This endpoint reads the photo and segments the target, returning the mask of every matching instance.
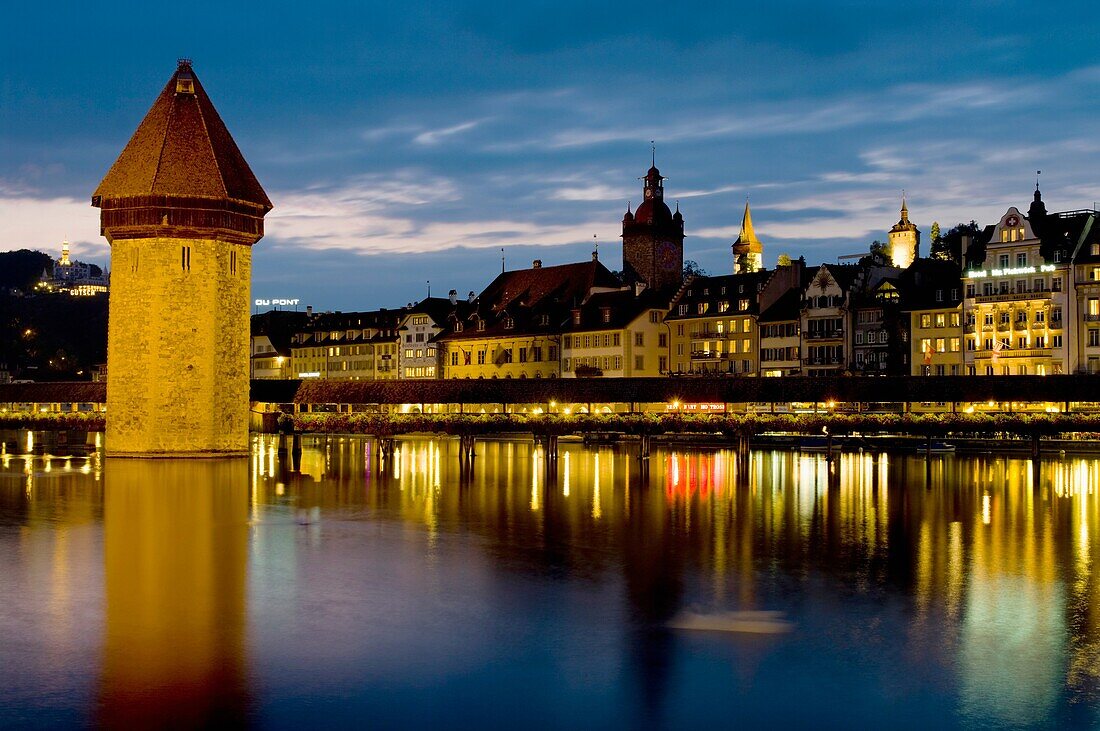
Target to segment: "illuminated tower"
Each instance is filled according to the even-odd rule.
[[[738,238],[732,246],[732,250],[734,262],[734,273],[748,273],[763,270],[763,249],[762,244],[756,236],[753,227],[749,203],[746,201],[740,233]]]
[[[250,247],[263,236],[263,217],[273,207],[186,60],[181,60],[177,69],[93,195],[92,205],[101,208],[101,232],[111,244],[112,274],[109,309],[106,453],[141,456],[201,456],[246,453],[248,442]]]
[[[919,255],[920,232],[915,225],[909,221],[907,205],[903,194],[899,222],[892,227],[888,235],[888,241],[889,251],[893,265],[902,268],[907,268]]]
[[[663,178],[655,165],[649,169],[644,180],[643,201],[633,213],[628,210],[623,220],[623,274],[630,283],[642,281],[650,288],[660,290],[677,289],[683,281],[683,251],[684,229],[683,217],[678,208],[674,214],[663,200]]]
[[[61,249],[61,257],[58,263],[61,266],[71,266],[72,263],[70,259],[70,243],[66,240],[62,242]]]

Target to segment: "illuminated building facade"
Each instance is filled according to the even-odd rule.
[[[563,328],[562,341],[562,377],[650,377],[666,374],[668,370],[668,333],[665,323],[667,302],[649,289],[638,293],[632,289],[622,289],[617,291],[592,294],[583,305],[573,308]]]
[[[964,375],[966,371],[964,362],[963,287],[959,268],[954,262],[918,258],[903,274],[901,308],[908,317],[909,332],[907,353],[909,366],[907,375],[944,376]],[[967,328],[966,335],[973,334],[973,328]]]
[[[398,378],[398,324],[404,314],[403,310],[380,309],[375,311],[342,313],[321,313],[313,315],[309,322],[291,337],[291,372],[295,378],[315,378],[335,380],[389,380]]]
[[[1079,302],[1072,292],[1073,269],[1070,263],[1077,244],[1091,215],[1075,212],[1047,215],[1038,189],[1027,218],[1014,206],[982,234],[984,240],[969,248],[964,270],[965,297],[963,311],[965,334],[965,360],[968,375],[1047,375],[1073,372],[1077,367],[1079,350],[1076,335]]]
[[[448,298],[427,298],[412,306],[403,314],[398,327],[400,346],[398,353],[398,376],[403,379],[427,379],[442,378],[444,372],[443,351],[439,346],[439,339],[443,334],[451,332],[456,324],[465,318],[472,310],[473,292],[468,300],[459,301],[456,290],[451,290]]]
[[[467,317],[455,323],[454,330],[438,338],[445,345],[444,378],[555,378],[561,375],[561,350],[562,328],[576,305],[582,306],[594,293],[619,291],[621,283],[593,254],[592,261],[546,267],[537,259],[530,268],[503,272],[473,301]]]
[[[696,277],[686,282],[671,304],[667,321],[672,345],[671,364],[673,373],[716,374],[751,376],[759,374],[759,341],[756,319],[759,314],[760,293],[771,273],[761,270],[742,274]]]
[[[109,316],[106,446],[107,454],[143,456],[204,456],[247,453],[249,414],[249,324],[251,248],[263,235],[263,218],[272,206],[187,61],[183,60],[94,194],[91,203],[101,209],[101,231],[110,243],[113,269]]]
[[[63,241],[61,247],[61,256],[53,264],[49,271],[44,271],[36,287],[37,291],[64,292],[74,296],[92,296],[109,292],[109,276],[97,266],[71,259],[69,241]]]

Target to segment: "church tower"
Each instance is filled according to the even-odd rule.
[[[892,227],[888,235],[889,253],[894,267],[907,268],[919,255],[920,232],[914,224],[909,221],[906,201],[903,194],[899,222]]]
[[[101,209],[101,232],[111,245],[112,284],[109,299],[106,453],[124,456],[215,456],[247,453],[249,417],[249,319],[251,248],[263,235],[263,218],[272,206],[187,61],[183,60],[93,195],[92,205]]]
[[[623,274],[629,283],[642,281],[650,288],[658,290],[676,290],[683,281],[683,250],[684,230],[683,217],[678,208],[674,214],[664,201],[663,178],[654,164],[648,171],[643,184],[643,201],[633,213],[628,209],[623,221]]]
[[[734,264],[734,273],[738,274],[755,272],[763,269],[763,249],[762,244],[756,236],[753,226],[749,204],[746,200],[739,238],[732,245],[732,249]]]

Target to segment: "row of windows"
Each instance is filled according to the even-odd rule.
[[[863,332],[857,331],[855,334],[855,345],[870,344],[887,344],[889,341],[889,333],[885,331]]]
[[[795,346],[784,348],[763,348],[760,355],[762,361],[796,361],[800,356],[799,348]]]
[[[425,340],[426,334],[422,332],[418,333],[407,333],[405,336],[405,343],[424,342]]]
[[[434,378],[436,374],[436,368],[433,366],[427,366],[423,367],[405,367],[405,378]]]
[[[958,327],[960,323],[960,313],[954,312],[952,313],[923,314],[920,317],[920,327],[926,329],[934,327],[941,328],[947,327],[949,322],[951,327]]]
[[[476,354],[476,365],[485,365],[487,356],[487,349],[483,348],[475,352],[467,351],[452,350],[450,354],[450,365],[455,366],[470,366]],[[518,348],[518,363],[543,362],[543,348],[540,346]],[[497,350],[493,361],[498,364],[507,364],[515,362],[513,353],[514,349],[510,347]],[[557,346],[548,346],[547,351],[547,361],[552,362],[558,359]]]
[[[960,352],[960,338],[950,338],[922,339],[920,342],[920,349],[921,353],[928,354],[932,352],[941,353],[948,352],[948,348],[952,352]]]
[[[710,302],[700,302],[696,304],[694,314],[702,315],[707,313],[710,309]],[[747,311],[751,303],[750,299],[739,299],[737,302],[737,311]],[[716,311],[720,313],[726,312],[730,310],[730,301],[718,301]],[[677,313],[682,316],[688,314],[690,309],[690,305],[686,303],[682,303],[678,306]]]
[[[1048,286],[1045,278],[1035,278],[1032,282],[1032,288],[1028,290],[1028,280],[1024,279],[1015,280],[1015,291],[1012,290],[1012,283],[1008,280],[1000,280],[996,282],[987,281],[982,283],[982,296],[1002,295],[1011,293],[1020,294],[1039,293],[1051,291],[1059,293],[1062,289],[1062,277],[1054,277]],[[966,285],[966,297],[971,298],[977,296],[976,284],[971,283]]]
[[[564,358],[563,363],[563,368],[565,372],[571,372],[574,370],[582,370],[586,368],[591,368],[604,371],[613,370],[617,371],[622,369],[622,357],[617,356],[600,356],[569,358]],[[636,369],[642,367],[639,363],[645,364],[641,356],[636,356]]]
[[[433,359],[436,355],[436,348],[432,347],[425,349],[416,349],[408,348],[404,350],[404,357],[407,359],[428,357]]]
[[[733,334],[738,333],[738,321],[732,319],[728,321],[719,321],[712,323],[704,324],[701,329],[693,329],[691,332],[691,338],[705,337],[716,334],[720,335],[728,333]],[[741,332],[748,333],[752,331],[752,319],[744,318],[741,322]],[[678,331],[681,336],[683,331]],[[714,330],[710,329],[713,324]]]
[[[1032,340],[1025,336],[1017,338],[1017,349],[1044,349],[1048,347],[1047,337],[1041,335],[1036,337]],[[984,350],[999,350],[1012,348],[1011,337],[985,338],[982,342]],[[1063,344],[1063,336],[1055,335],[1050,337],[1050,348],[1061,348]],[[977,340],[973,338],[967,338],[967,351],[973,351],[977,350]],[[1100,340],[1096,343],[1100,345]]]
[[[800,329],[798,323],[779,323],[777,324],[770,324],[761,326],[761,338],[797,337],[800,333]]]

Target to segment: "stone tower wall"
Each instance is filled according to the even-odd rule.
[[[244,453],[248,452],[249,322],[251,247],[207,238],[160,237],[143,239],[117,239],[112,242],[112,281],[109,316],[106,451],[110,455],[171,456]],[[183,259],[183,247],[190,247],[189,269]]]

